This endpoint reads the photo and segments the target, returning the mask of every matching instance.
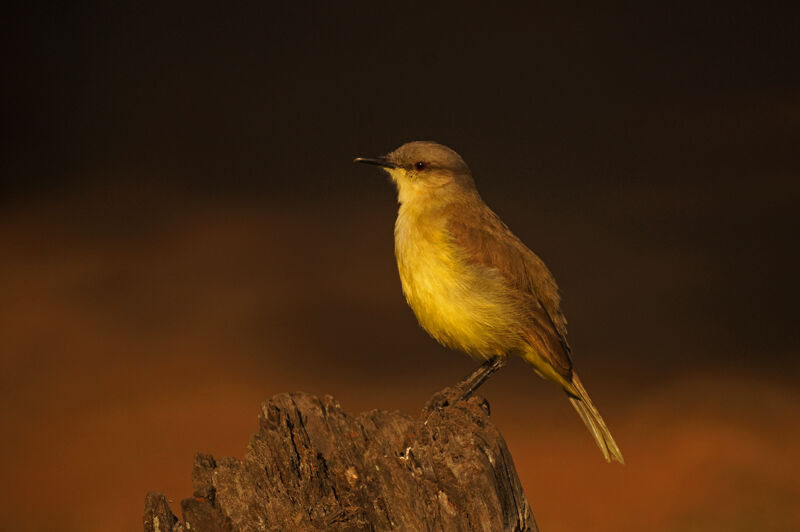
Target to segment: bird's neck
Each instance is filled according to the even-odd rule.
[[[395,226],[395,239],[399,242],[434,238],[435,233],[441,232],[446,224],[446,212],[442,205],[435,202],[418,201],[401,202]]]

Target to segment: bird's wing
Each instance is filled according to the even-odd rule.
[[[567,378],[571,376],[572,364],[567,336],[567,321],[560,309],[560,295],[554,278],[542,260],[525,246],[508,228],[496,214],[482,204],[482,208],[460,209],[458,215],[448,217],[448,230],[456,245],[465,252],[466,260],[497,270],[509,285],[521,294],[525,310],[530,315],[531,329],[528,333],[540,353],[558,373]],[[464,216],[464,212],[478,213],[468,218]]]

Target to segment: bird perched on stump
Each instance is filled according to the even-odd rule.
[[[518,239],[480,197],[468,166],[454,150],[435,142],[417,141],[405,144],[383,157],[356,158],[355,162],[380,165],[396,184],[400,206],[395,226],[395,252],[404,295],[422,327],[441,344],[485,361],[482,367],[466,381],[467,393],[471,393],[512,355],[519,355],[543,378],[561,386],[607,459],[624,463],[620,450],[573,368],[567,336],[567,322],[560,308],[560,296],[555,280],[543,261]]]

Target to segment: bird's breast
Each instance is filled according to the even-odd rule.
[[[479,265],[470,264],[448,231],[446,218],[434,212],[416,212],[401,206],[395,228],[395,251],[404,295],[422,327],[444,345],[461,350],[478,358],[506,354],[517,347],[520,341],[515,326],[517,319],[512,296],[496,271]]]

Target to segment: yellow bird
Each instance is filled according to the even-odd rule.
[[[388,172],[398,191],[399,211],[395,226],[395,252],[404,295],[422,327],[441,344],[487,362],[467,382],[467,395],[504,364],[509,355],[520,355],[542,377],[561,387],[593,436],[607,461],[625,462],[610,432],[574,370],[567,341],[567,322],[560,308],[560,295],[554,278],[542,260],[525,246],[483,201],[478,192],[468,166],[454,150],[434,142],[418,141],[405,144],[383,157],[355,158],[356,162],[379,165]]]

